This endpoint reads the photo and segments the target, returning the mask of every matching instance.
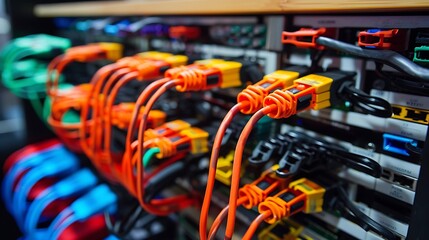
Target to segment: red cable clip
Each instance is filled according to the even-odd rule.
[[[282,34],[282,43],[287,44],[292,44],[298,47],[305,48],[314,48],[319,50],[323,50],[325,46],[321,46],[316,43],[316,40],[318,37],[326,34],[326,28],[313,29],[309,28],[301,28],[301,29],[295,32],[288,32],[284,31]]]
[[[371,30],[363,31],[359,32],[358,37],[358,45],[362,47],[374,48],[381,49],[391,49],[395,40],[394,38],[396,38],[399,30],[397,29],[386,30],[374,29],[369,29]]]

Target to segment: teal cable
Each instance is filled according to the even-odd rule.
[[[156,147],[155,148],[151,148],[147,150],[148,151],[144,154],[143,161],[143,166],[146,167],[147,167],[147,166],[151,160],[156,154],[160,153],[160,149]]]
[[[4,67],[2,75],[2,79],[3,83],[7,88],[12,89],[17,89],[29,84],[27,83],[31,83],[34,81],[28,80],[24,80],[14,81],[14,73],[15,69],[14,68],[15,60],[16,60],[30,56],[33,54],[33,51],[27,49],[25,50],[13,52],[15,53],[10,55],[12,56],[6,58],[4,62]],[[33,78],[29,78],[27,79],[31,79]]]

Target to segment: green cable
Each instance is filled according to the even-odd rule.
[[[15,60],[27,57],[32,55],[33,51],[27,49],[25,50],[17,51],[11,56],[6,59],[5,59],[3,72],[2,75],[3,84],[8,88],[10,88],[14,89],[19,88],[33,84],[34,84],[34,80],[29,80],[34,78],[27,78],[25,81],[24,79],[17,81],[14,80],[14,73],[15,69],[14,64],[15,64]]]
[[[151,160],[156,154],[160,153],[160,149],[156,147],[155,148],[151,148],[147,150],[148,151],[144,154],[143,161],[143,166],[146,167],[147,167],[147,166]]]

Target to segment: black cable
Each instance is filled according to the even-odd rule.
[[[293,131],[288,134],[294,136],[302,141],[303,140],[322,148],[318,151],[326,152],[326,156],[343,164],[358,171],[362,172],[377,178],[381,177],[382,170],[381,166],[375,161],[371,159],[364,156],[352,153],[342,146],[330,143],[321,138],[315,137],[311,137],[305,134],[300,132]]]
[[[347,196],[347,194],[343,188],[339,187],[338,189],[338,193],[340,200],[344,205],[346,209],[350,211],[355,217],[353,220],[355,220],[355,223],[367,231],[369,229],[389,240],[393,240],[395,239],[395,235],[389,230],[359,210],[354,204]]]
[[[311,62],[310,71],[316,72],[315,71],[318,69],[319,63],[326,51],[324,50],[315,50],[311,52]]]
[[[332,157],[337,161],[348,167],[372,176],[376,178],[380,178],[382,171],[382,167],[375,161],[369,158],[359,155],[345,151],[336,151],[328,155]]]
[[[114,223],[115,224],[112,223],[110,213],[106,211],[104,213],[104,218],[106,225],[107,228],[110,233],[120,238],[124,238],[131,230],[134,226],[135,224],[142,215],[144,212],[142,208],[141,208],[139,204],[136,204],[136,206],[132,208],[124,218],[125,221],[121,221],[119,220]]]
[[[411,155],[420,159],[422,155],[423,151],[423,149],[417,146],[414,146],[414,145],[410,143],[412,142],[407,142],[405,145],[406,150],[411,154],[409,155]]]
[[[369,158],[357,154],[351,153],[345,148],[341,146],[327,142],[323,139],[315,137],[311,137],[303,133],[292,131],[288,133],[291,138],[287,144],[287,148],[284,154],[279,161],[279,167],[276,171],[277,176],[284,178],[297,173],[303,166],[311,166],[314,168],[326,168],[331,165],[332,161],[335,161],[348,167],[377,178],[381,177],[382,169],[379,163]]]
[[[407,58],[393,51],[389,50],[374,50],[364,49],[354,45],[346,43],[336,40],[324,37],[319,37],[315,40],[317,44],[324,46],[355,56],[373,60],[390,66],[413,77],[429,82],[429,69],[424,68],[418,65],[411,61]]]
[[[382,70],[383,66],[384,65],[380,63],[376,63],[376,67],[375,74],[382,79],[386,80],[394,86],[405,89],[409,90],[418,94],[422,94],[429,95],[429,83],[422,81],[423,80],[413,78],[404,74],[394,73],[393,72],[389,73],[386,72]]]
[[[356,88],[350,83],[343,88],[343,92],[346,96],[347,100],[351,102],[355,106],[359,108],[363,113],[372,115],[385,118],[390,118],[392,115],[392,108],[389,102],[381,98],[372,96]]]

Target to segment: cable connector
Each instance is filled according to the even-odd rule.
[[[414,52],[413,62],[426,66],[429,65],[429,46],[421,46],[419,47],[415,47]]]
[[[239,189],[239,199],[244,197],[248,200],[242,204],[245,208],[250,209],[256,206],[263,201],[272,193],[277,190],[277,191],[286,187],[289,182],[288,179],[283,179],[277,178],[274,172],[270,171],[263,174],[256,180],[250,184],[245,185]]]
[[[180,133],[180,131],[184,130],[191,127],[191,126],[188,122],[178,119],[163,124],[153,129],[151,128],[146,130],[144,134],[145,138],[145,140],[153,139],[161,137],[166,137],[170,136],[174,134]]]
[[[269,212],[272,214],[264,220],[271,224],[272,224],[281,219],[295,214],[299,212],[312,213],[322,211],[325,189],[316,183],[305,178],[303,178],[290,183],[288,188],[280,192],[273,197],[269,197],[263,202],[259,204],[258,209],[259,213]]]
[[[112,125],[114,125],[122,129],[126,129],[129,125],[131,121],[134,108],[135,108],[135,103],[121,103],[112,107]],[[159,126],[165,122],[166,117],[166,113],[162,111],[158,110],[152,110],[149,112],[148,121],[148,128],[155,128]],[[139,114],[138,122],[140,122],[141,118]],[[139,111],[143,113],[143,108]]]
[[[204,153],[208,152],[208,141],[209,133],[199,128],[193,127],[184,130],[179,134],[184,135],[191,139],[191,146],[190,150],[192,154],[197,154]]]
[[[299,77],[299,73],[297,72],[281,70],[276,71],[267,75],[260,81],[255,84],[249,86],[237,95],[237,103],[247,103],[248,105],[242,108],[241,112],[245,114],[251,114],[262,108],[263,104],[263,99],[270,93],[277,89],[282,89],[293,84],[293,80],[297,79]]]
[[[179,80],[176,90],[180,92],[191,91],[198,91],[209,90],[218,87],[222,88],[237,87],[243,84],[240,77],[240,71],[242,64],[238,62],[227,61],[216,59],[211,59],[209,60],[199,61],[194,64],[183,67],[170,69],[165,73],[165,77]]]
[[[293,189],[294,190],[303,192],[306,196],[305,208],[303,212],[308,213],[320,212],[324,209],[322,209],[323,205],[323,199],[325,192],[325,188],[312,181],[305,178],[301,178],[303,179],[300,179],[290,183],[289,187]]]
[[[327,35],[327,29],[325,28],[314,29],[308,28],[301,28],[301,29],[295,32],[288,32],[284,31],[282,34],[282,43],[285,44],[291,44],[301,48],[312,48],[320,50],[322,50],[326,47],[316,44],[316,40],[318,37]]]
[[[317,110],[331,106],[331,96],[335,96],[345,81],[349,79],[347,76],[339,74],[335,72],[326,72],[324,73],[310,74],[294,81],[294,85],[281,90],[276,90],[264,99],[264,107],[274,105],[278,108],[267,115],[273,118],[286,118],[302,111],[310,109]]]
[[[125,61],[125,65],[133,71],[137,71],[138,73],[137,80],[149,79],[153,79],[163,75],[168,69],[185,65],[188,61],[187,56],[181,55],[175,55],[168,53],[152,51],[140,53],[130,58]]]
[[[102,42],[97,44],[104,50],[106,55],[106,59],[113,61],[117,61],[118,59],[122,58],[123,54],[123,45],[118,43],[114,43]]]
[[[395,38],[399,38],[399,30],[397,29],[386,30],[376,29],[370,29],[368,30],[359,32],[358,37],[358,45],[362,47],[378,49],[398,49],[398,44],[403,46],[403,42],[402,44]],[[403,40],[405,39],[400,39]]]
[[[122,44],[114,43],[110,43],[105,42],[101,43],[96,43],[80,46],[72,47],[66,51],[66,56],[72,58],[77,61],[84,62],[101,59],[107,59],[112,61],[116,61],[122,57],[123,48]]]
[[[156,60],[160,61],[161,60],[166,62],[169,63],[171,68],[173,67],[177,67],[185,65],[188,61],[189,60],[187,56],[183,55],[175,55],[168,53],[152,51],[147,51],[149,52],[144,52],[137,55],[146,59],[152,60]]]
[[[160,149],[160,153],[156,154],[157,158],[163,158],[170,157],[178,153],[189,152],[193,154],[206,153],[208,150],[208,139],[209,133],[199,128],[193,127],[183,130],[178,134],[167,137],[163,137],[154,139],[151,147],[157,147]]]

